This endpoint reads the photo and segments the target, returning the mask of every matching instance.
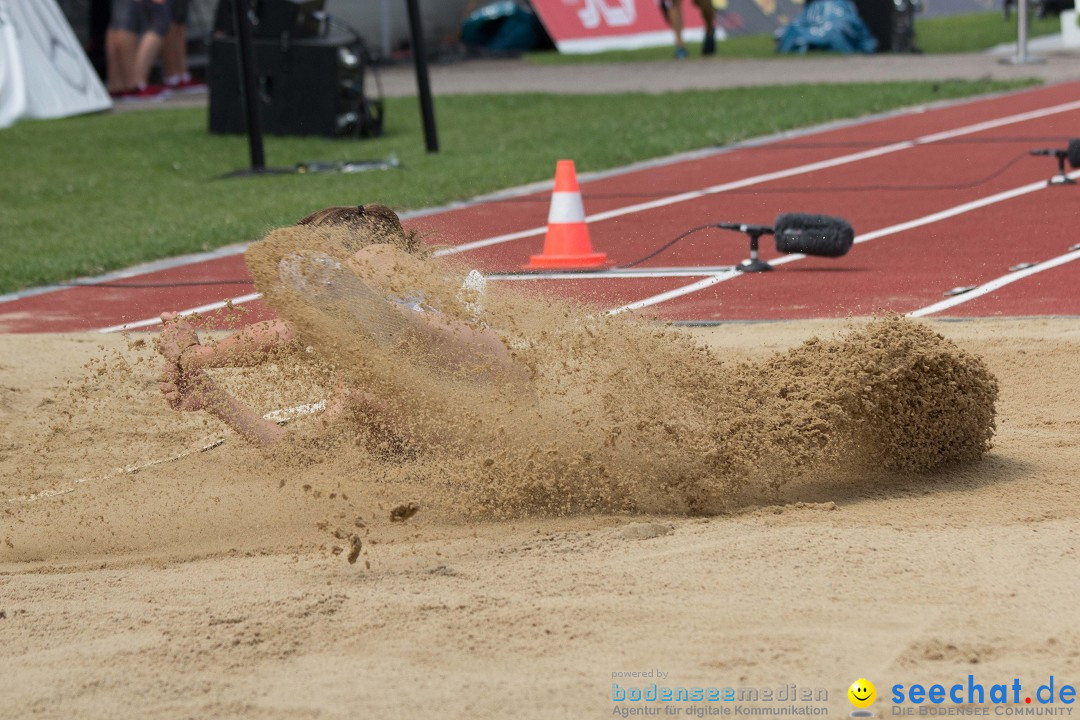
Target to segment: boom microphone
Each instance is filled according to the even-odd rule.
[[[1080,167],[1080,138],[1070,139],[1066,149],[1038,149],[1030,150],[1029,154],[1035,156],[1051,156],[1060,159],[1067,159],[1070,166],[1075,169]]]
[[[753,235],[773,234],[774,230],[772,226],[756,225],[741,223],[724,222],[716,224],[715,227],[723,229],[733,230]]]
[[[681,234],[651,253],[630,263],[620,266],[620,270],[633,267],[653,258],[690,234],[711,228],[739,231],[747,235],[750,243],[750,257],[733,267],[740,272],[765,272],[773,269],[771,265],[759,257],[759,246],[761,235],[774,235],[777,252],[791,254],[795,253],[823,257],[840,257],[848,252],[854,241],[854,232],[851,225],[844,219],[825,215],[794,213],[778,215],[774,226],[729,222],[712,223],[693,228]],[[1076,151],[1080,155],[1080,143]]]
[[[841,257],[849,251],[854,241],[854,232],[852,227],[847,221],[840,218],[825,215],[793,213],[779,215],[774,228],[775,242],[777,251],[783,253],[797,253],[807,255],[825,257]]]

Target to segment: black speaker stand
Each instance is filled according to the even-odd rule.
[[[247,12],[243,7],[245,0],[232,0],[235,24],[238,39],[237,48],[239,59],[238,65],[240,76],[240,94],[246,120],[251,162],[251,167],[224,174],[223,179],[230,179],[272,175],[344,173],[354,173],[368,170],[396,168],[401,164],[393,153],[386,161],[374,160],[300,163],[290,168],[270,168],[265,165],[262,124],[258,101],[252,26]]]

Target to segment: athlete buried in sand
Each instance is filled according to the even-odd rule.
[[[343,299],[363,310],[353,318],[377,326],[376,333],[387,328],[408,332],[411,339],[421,341],[444,364],[469,369],[477,379],[524,383],[529,373],[513,360],[501,337],[487,328],[472,326],[426,307],[419,298],[398,298],[389,291],[395,273],[424,261],[425,248],[415,235],[405,233],[395,212],[382,205],[327,208],[302,219],[297,225],[338,226],[348,230],[337,258],[324,254],[290,255],[279,260],[279,280],[316,303]],[[288,431],[234,398],[214,382],[205,371],[212,368],[256,366],[268,361],[273,353],[297,348],[295,329],[282,319],[253,324],[212,345],[201,345],[192,324],[175,313],[162,314],[163,328],[155,345],[166,361],[158,386],[172,408],[184,411],[206,410],[252,442],[269,446],[281,441]],[[370,393],[340,381],[323,417],[329,422],[346,415],[379,430],[403,428],[388,406]]]

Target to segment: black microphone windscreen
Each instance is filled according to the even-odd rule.
[[[1074,138],[1069,141],[1067,149],[1067,154],[1069,165],[1073,168],[1080,168],[1080,139]]]
[[[846,221],[840,218],[822,215],[795,213],[778,215],[775,226],[775,240],[777,250],[782,253],[799,253],[812,256],[837,257],[845,255],[852,246],[854,239],[853,227]]]

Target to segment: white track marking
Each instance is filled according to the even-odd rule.
[[[884,228],[861,235],[855,238],[855,243],[861,243],[881,237],[894,234],[926,225],[1000,202],[1047,188],[1047,182],[1043,180],[955,206],[951,208],[916,219]],[[1070,176],[1080,176],[1080,170],[1070,174]]]
[[[223,301],[221,301],[184,310],[178,312],[178,316],[186,316],[197,313],[203,313],[232,306],[238,305],[258,299],[262,297],[262,293],[252,293]],[[154,326],[161,323],[160,316],[137,321],[131,322],[99,329],[98,333],[112,333],[120,331],[131,330]]]
[[[1004,275],[981,285],[965,293],[919,309],[908,313],[908,317],[922,317],[940,312],[983,296],[1005,286],[1034,274],[1060,266],[1080,258],[1080,249],[1051,259],[1027,268]]]
[[[621,306],[612,309],[607,312],[609,316],[654,305],[682,296],[686,295],[711,286],[734,278],[744,274],[738,270],[730,269],[699,281]],[[802,254],[789,254],[767,261],[773,266],[789,263],[807,257]]]
[[[460,253],[480,248],[535,236],[545,233],[547,229],[546,226],[524,230],[492,237],[485,239],[466,243],[448,248],[441,248],[433,252],[433,256],[442,256]],[[586,221],[590,220],[587,216]]]
[[[703,289],[732,278],[740,274],[738,271],[733,270],[721,273],[703,279],[689,285],[684,286],[653,296],[609,310],[607,314],[612,315],[627,311],[634,310],[664,302]]]
[[[1065,112],[1075,109],[1080,109],[1080,100],[1007,116],[1000,118],[981,122],[953,130],[944,131],[924,136],[919,140],[923,143],[932,143],[1007,125],[1034,119],[1038,119],[1061,112]]]
[[[698,277],[732,270],[732,266],[692,266],[690,267],[654,267],[638,269],[633,268],[580,272],[542,272],[496,273],[485,275],[486,280],[553,280],[654,278],[677,277]]]
[[[991,129],[1080,109],[1080,101],[1074,101],[1037,110],[1016,114],[878,147],[829,159],[715,185],[695,191],[691,191],[586,216],[586,222],[596,222],[667,206],[720,193],[852,163],[912,148],[935,143]],[[496,236],[438,250],[434,254],[439,256],[454,254],[544,234],[548,228],[544,226]]]
[[[1032,183],[966,203],[918,218],[857,236],[853,241],[858,244],[920,227],[978,209],[1047,188],[1046,180]],[[734,271],[715,275],[705,281],[700,281],[612,309],[608,314],[614,314],[658,304],[737,277],[743,273]],[[805,258],[803,254],[793,254],[779,257],[768,261],[772,266],[783,264]],[[1080,177],[1080,169],[1068,174],[1072,178]],[[1030,268],[1015,274],[1019,275],[1032,270]],[[968,298],[970,292],[956,298]]]

